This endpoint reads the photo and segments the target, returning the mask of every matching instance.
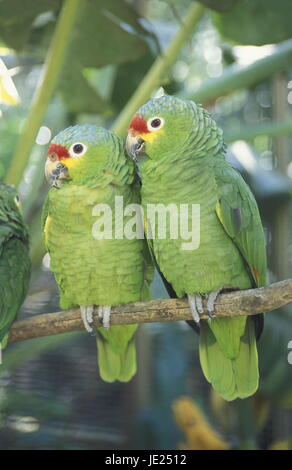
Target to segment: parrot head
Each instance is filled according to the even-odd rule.
[[[210,148],[213,146],[222,147],[223,141],[220,137],[222,131],[218,128],[206,110],[192,101],[184,100],[174,97],[166,95],[149,101],[141,107],[133,117],[130,123],[126,145],[127,151],[130,157],[139,164],[140,157],[145,156],[153,160],[161,160],[169,155],[174,155],[178,158],[183,155],[183,151],[196,146],[199,150],[203,145]]]
[[[19,198],[16,190],[13,186],[0,182],[0,226],[2,226],[5,234],[5,226],[11,231],[21,237],[21,239],[28,243],[28,238],[29,238],[27,229],[24,224],[20,204]]]
[[[140,156],[146,155],[151,159],[157,158],[169,149],[173,150],[180,149],[188,137],[193,124],[194,112],[194,103],[186,101],[170,96],[162,96],[162,97],[151,100],[142,106],[133,117],[130,123],[126,145],[127,151],[131,157],[135,160]]]
[[[7,184],[1,183],[0,184],[0,210],[1,214],[5,207],[5,211],[13,210],[14,211],[18,211],[20,207],[20,203],[18,195],[16,189],[12,186]]]
[[[118,137],[100,126],[85,124],[87,125],[80,125],[72,126],[64,130],[54,137],[49,146],[46,163],[45,170],[46,177],[50,185],[59,188],[63,184],[69,181],[76,184],[89,182],[94,179],[98,182],[98,177],[104,173],[108,167],[112,159],[121,152],[122,145]]]

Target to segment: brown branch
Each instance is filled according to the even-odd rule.
[[[215,311],[216,317],[229,317],[247,315],[252,315],[270,311],[292,303],[292,279],[279,282],[266,287],[220,294],[216,302]],[[117,325],[139,323],[191,320],[192,316],[186,299],[159,299],[147,302],[137,302],[112,308],[111,325]],[[71,310],[33,316],[26,319],[15,322],[10,330],[9,342],[16,342],[28,339],[64,333],[69,332],[80,331],[84,329],[82,321],[80,317],[79,309],[73,309]],[[97,314],[96,313],[94,318],[96,328],[101,326]],[[202,319],[208,318],[207,315],[202,315]]]

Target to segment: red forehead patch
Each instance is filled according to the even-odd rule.
[[[148,133],[150,132],[147,127],[147,124],[145,120],[140,114],[137,114],[133,116],[133,117],[130,124],[129,130],[133,130],[138,133]]]
[[[66,147],[63,146],[58,144],[52,144],[50,146],[49,145],[48,154],[52,154],[53,153],[57,154],[58,158],[60,159],[69,158],[70,156]]]

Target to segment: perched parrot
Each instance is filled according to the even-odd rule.
[[[80,306],[81,315],[86,331],[93,333],[93,308],[98,305],[98,311],[104,325],[97,330],[98,360],[100,375],[107,382],[119,381],[128,382],[136,372],[136,355],[134,335],[138,325],[109,327],[111,307],[136,301],[149,299],[149,286],[152,276],[152,263],[145,240],[137,238],[129,239],[123,235],[123,227],[131,217],[115,210],[116,197],[123,198],[123,206],[139,203],[139,191],[132,161],[125,156],[122,140],[103,128],[93,125],[76,125],[68,128],[61,132],[51,141],[48,151],[45,171],[47,179],[51,185],[43,210],[43,222],[45,243],[51,259],[51,267],[60,291],[60,306],[64,309]],[[111,224],[113,233],[111,237],[99,238],[94,235],[94,225],[98,219],[96,210],[105,205],[112,211]]]
[[[170,236],[170,224],[166,226],[166,236],[159,238],[149,219],[145,216],[150,246],[159,269],[178,298],[187,296],[192,314],[200,329],[199,354],[202,369],[206,378],[220,395],[229,401],[250,396],[257,390],[259,377],[256,339],[263,325],[263,315],[252,317],[216,318],[212,315],[217,295],[221,290],[245,289],[266,284],[266,257],[264,233],[256,202],[251,192],[239,173],[225,159],[225,148],[221,131],[205,109],[191,101],[186,101],[170,96],[162,96],[143,105],[132,118],[126,144],[128,153],[135,160],[142,183],[141,195],[142,205],[146,214],[148,206],[160,204],[166,205],[174,204],[178,211],[179,227],[184,216],[180,211],[181,205],[187,204],[190,216],[192,205],[199,205],[199,244],[192,249],[184,249],[180,230],[177,237]],[[203,312],[202,296],[206,296],[210,319],[200,321],[200,316]],[[187,219],[185,223],[190,230],[191,220]]]
[[[19,208],[19,202],[16,190],[11,186],[0,182],[0,280],[0,349],[4,348],[7,342],[9,330],[27,293],[29,283],[31,266],[29,255],[29,245],[27,229],[23,221]]]

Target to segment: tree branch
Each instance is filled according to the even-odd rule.
[[[288,279],[271,285],[266,287],[220,294],[216,302],[215,314],[218,318],[257,314],[270,311],[292,303],[292,279]],[[191,312],[185,299],[159,299],[146,302],[137,302],[112,308],[111,324],[116,325],[170,321],[192,320]],[[72,310],[39,315],[15,322],[10,331],[9,342],[16,342],[34,338],[64,333],[84,330],[83,324],[80,316],[79,309],[72,309]],[[94,320],[96,328],[101,326],[97,313],[95,313]],[[205,314],[201,318],[206,319],[209,317]]]

